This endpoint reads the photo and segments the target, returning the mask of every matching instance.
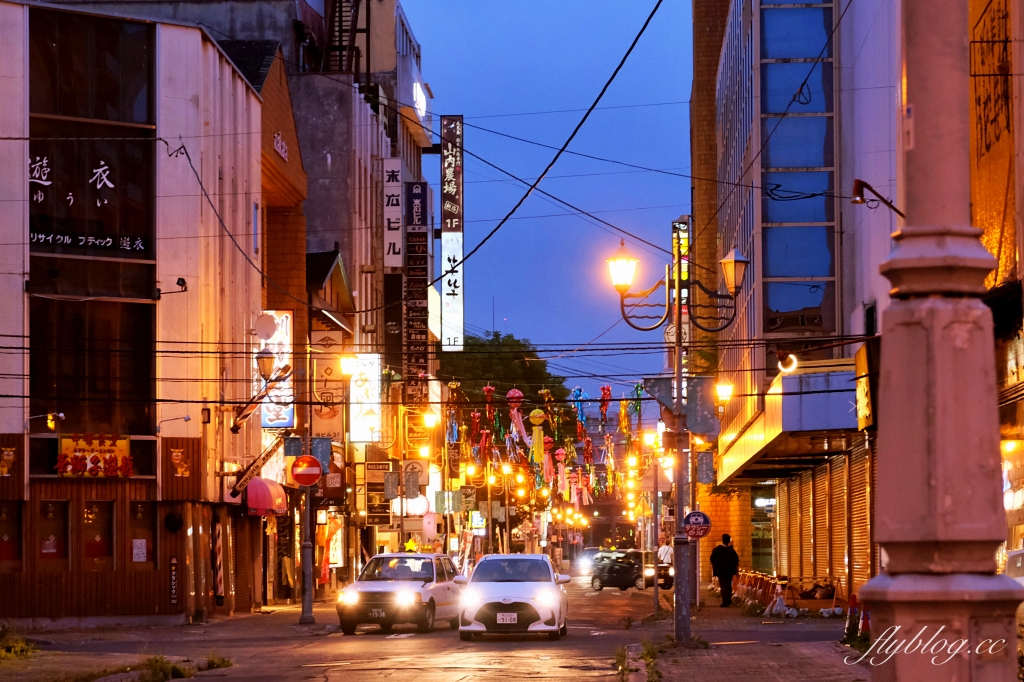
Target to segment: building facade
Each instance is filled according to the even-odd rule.
[[[21,104],[5,108],[3,153],[11,162],[3,179],[4,219],[4,325],[20,350],[3,356],[6,394],[0,406],[6,466],[0,480],[0,515],[3,538],[0,590],[14,597],[0,604],[0,618],[11,619],[163,618],[178,621],[250,606],[257,553],[258,531],[240,505],[225,503],[223,479],[227,463],[243,461],[259,448],[260,430],[247,426],[231,439],[217,439],[224,414],[251,397],[251,358],[248,352],[224,352],[252,347],[254,322],[262,310],[259,272],[247,262],[255,228],[253,206],[261,203],[260,97],[208,34],[196,27],[2,3],[8,48],[2,67],[7,101]]]

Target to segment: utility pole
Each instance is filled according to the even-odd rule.
[[[1024,597],[1024,587],[1011,578],[996,574],[996,550],[1006,538],[1007,529],[1001,491],[1001,467],[992,314],[979,297],[987,291],[983,281],[997,263],[978,241],[981,231],[971,226],[971,136],[975,123],[971,116],[971,43],[968,0],[902,0],[903,71],[902,144],[906,224],[893,235],[895,246],[880,271],[891,283],[892,305],[884,312],[878,414],[879,424],[874,534],[889,558],[887,571],[871,579],[859,592],[871,615],[875,636],[899,625],[899,637],[925,629],[921,642],[933,637],[972,644],[956,656],[946,652],[935,666],[930,655],[897,654],[873,670],[873,678],[896,681],[1015,680],[1018,675],[1016,609]],[[975,650],[981,641],[1002,643],[1001,653]]]
[[[302,604],[299,624],[312,624],[316,621],[312,610],[313,596],[313,570],[314,555],[311,534],[313,497],[310,486],[303,486],[304,491],[305,507],[301,520]],[[313,383],[311,353],[312,315],[307,312],[306,364],[307,404],[305,408],[306,427],[305,438],[305,455],[311,455],[312,409]],[[309,311],[312,311],[312,293],[308,294]]]
[[[487,539],[487,554],[492,553],[493,549],[492,543],[493,543],[492,537],[494,532],[493,517],[492,488],[490,480],[491,464],[488,460],[485,470],[485,482],[487,486],[487,513],[486,517]]]
[[[659,498],[658,495],[659,483],[658,479],[659,475],[658,466],[659,464],[656,447],[652,455],[653,489],[653,495],[652,514],[653,528],[652,533],[654,549],[654,556],[655,576],[653,588],[654,606],[655,621],[657,621],[659,610],[659,597],[658,568],[659,564],[658,553],[660,549],[660,533],[658,507]]]
[[[689,228],[681,223],[673,223],[672,243],[673,257],[674,318],[676,327],[673,346],[674,360],[675,413],[678,463],[675,469],[676,501],[673,563],[676,569],[674,584],[674,634],[676,642],[689,641],[691,637],[690,608],[691,582],[690,557],[690,543],[684,529],[684,491],[689,491],[689,464],[682,448],[683,440],[682,436],[686,428],[682,397],[682,296],[681,239],[680,230]],[[692,434],[687,433],[688,452],[693,452]]]

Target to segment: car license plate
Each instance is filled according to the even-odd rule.
[[[370,618],[385,618],[385,613],[384,609],[370,609]]]
[[[517,624],[517,613],[497,613],[497,624]]]

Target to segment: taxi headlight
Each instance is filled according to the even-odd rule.
[[[656,570],[653,568],[645,568],[644,571],[644,575],[648,577],[652,577],[656,574]]]
[[[338,597],[338,602],[348,605],[352,605],[358,603],[359,599],[359,593],[353,590],[343,590]]]
[[[462,590],[460,598],[460,606],[464,609],[477,607],[483,602],[477,591],[470,588],[466,588]]]
[[[545,608],[554,608],[558,601],[558,595],[552,590],[546,589],[539,592],[535,597],[535,601],[541,606]]]
[[[675,574],[674,567],[669,567],[668,571],[668,575],[674,577]]]
[[[397,593],[395,599],[398,606],[411,606],[419,602],[419,595],[413,591],[404,590]]]

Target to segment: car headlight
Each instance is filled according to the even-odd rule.
[[[359,593],[354,590],[343,590],[338,597],[338,602],[348,605],[352,605],[358,603],[359,599]]]
[[[558,596],[553,590],[547,589],[538,592],[534,599],[541,606],[547,608],[554,608],[559,601]]]
[[[477,591],[470,588],[464,588],[461,593],[460,600],[460,606],[464,609],[477,607],[482,603],[482,599]]]
[[[668,575],[674,577],[675,574],[674,567],[669,567],[668,571]]]
[[[656,570],[653,568],[648,567],[644,569],[644,575],[648,577],[652,577],[656,575]]]
[[[398,606],[412,606],[420,602],[419,594],[408,590],[404,590],[397,593],[395,599]]]
[[[581,568],[585,569],[589,569],[592,568],[592,561],[584,559],[580,563]]]

